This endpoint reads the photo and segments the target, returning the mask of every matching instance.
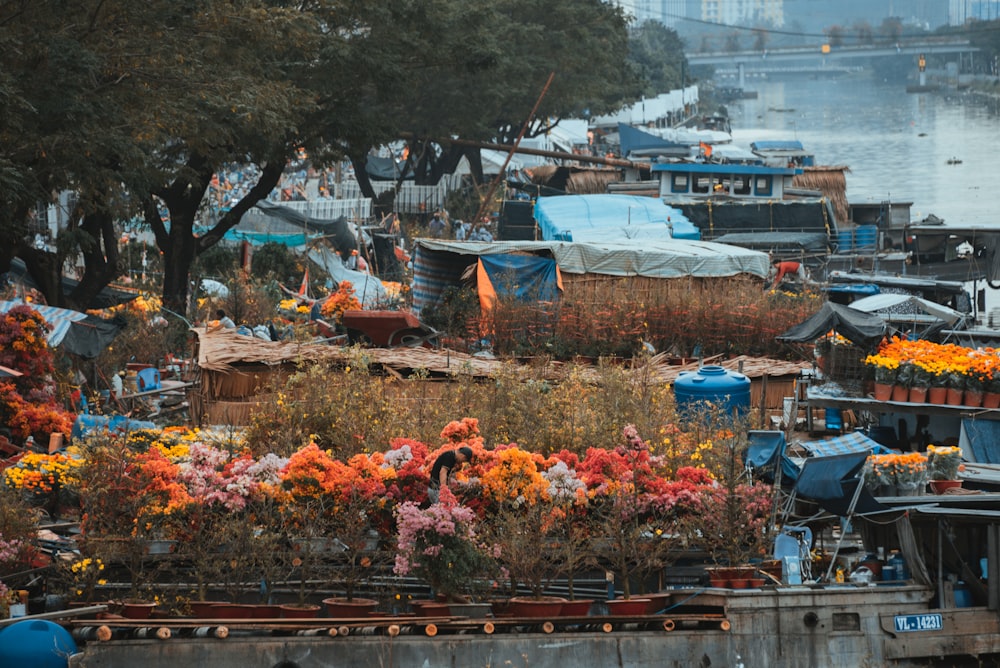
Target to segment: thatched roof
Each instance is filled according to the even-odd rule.
[[[349,349],[317,343],[271,342],[237,334],[231,330],[206,331],[202,329],[195,329],[199,339],[198,365],[201,369],[220,372],[232,371],[237,363],[253,363],[275,365],[302,362],[348,362],[352,356]],[[490,376],[501,368],[504,361],[478,357],[452,350],[400,347],[391,349],[377,348],[366,349],[366,353],[373,364],[380,366],[390,373],[405,377],[414,369],[424,369],[433,375],[442,376],[461,373],[484,377]],[[785,376],[796,374],[808,365],[803,363],[742,356],[727,360],[709,360],[734,372],[742,366],[742,373],[752,378]],[[672,383],[682,371],[698,370],[698,362],[682,365],[670,364],[668,356],[661,354],[650,358],[651,377],[658,382]],[[560,362],[550,362],[542,373],[546,378],[558,379],[569,365]],[[525,367],[525,374],[537,378],[538,370]]]
[[[576,194],[601,194],[606,193],[608,184],[622,181],[621,170],[616,168],[597,168],[573,166],[539,165],[528,170],[533,183]]]
[[[804,172],[793,177],[792,187],[819,191],[831,202],[838,225],[848,221],[848,203],[846,191],[846,174],[850,167],[842,166],[818,166],[804,167]]]

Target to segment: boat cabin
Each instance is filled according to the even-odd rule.
[[[698,163],[681,162],[673,163],[652,164],[651,168],[654,178],[658,178],[660,186],[659,195],[666,201],[689,198],[700,199],[723,196],[741,199],[782,199],[785,191],[792,187],[792,178],[796,175],[802,173],[802,169],[759,165],[720,163]]]

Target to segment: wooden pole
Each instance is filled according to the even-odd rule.
[[[539,106],[554,78],[555,72],[552,70],[536,102],[529,115],[526,119],[518,135],[512,148],[508,153],[503,164],[494,180],[490,185],[473,222],[473,225],[479,224],[489,204],[499,185],[500,180],[504,177],[505,171],[514,153],[517,149],[537,111]]]

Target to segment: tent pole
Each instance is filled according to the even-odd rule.
[[[830,576],[833,571],[837,556],[842,545],[845,531],[842,525],[838,540],[834,550],[830,565],[824,579],[829,582]],[[847,517],[849,523],[859,498],[864,482],[863,478],[858,477],[856,487],[850,504],[848,508]]]

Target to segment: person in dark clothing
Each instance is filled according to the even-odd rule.
[[[432,503],[437,503],[439,499],[440,489],[448,486],[448,477],[462,465],[471,461],[473,457],[473,451],[468,445],[457,449],[444,452],[437,457],[431,471],[428,495]]]

